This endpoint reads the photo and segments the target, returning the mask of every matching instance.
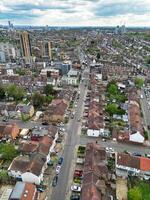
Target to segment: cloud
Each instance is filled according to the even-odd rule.
[[[119,24],[120,20],[125,21],[127,25],[131,25],[135,26],[137,25],[150,26],[149,18],[150,12],[150,0],[0,0],[0,23],[5,24],[8,20],[12,20],[16,24],[25,24],[29,23],[32,25],[62,25],[91,26],[115,25]]]
[[[145,1],[135,0],[130,1],[132,2],[128,1],[114,1],[108,2],[110,1],[104,1],[100,2],[95,6],[94,11],[95,15],[98,16],[106,17],[122,15],[130,14],[141,15],[145,14],[150,12],[150,3],[144,2]]]

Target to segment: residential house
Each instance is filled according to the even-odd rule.
[[[55,122],[55,123],[59,122],[63,122],[64,120],[65,112],[68,106],[68,102],[66,100],[62,99],[56,99],[54,100],[53,100],[49,106],[48,105],[47,111],[45,111],[43,119],[43,121],[50,122]]]
[[[47,160],[45,155],[39,153],[35,153],[29,156],[19,156],[14,159],[8,169],[8,172],[9,176],[22,180],[24,182],[35,183],[33,184],[39,185],[43,179],[43,174],[44,172],[47,167]]]
[[[130,88],[129,95],[129,103],[128,108],[129,122],[130,134],[129,141],[133,142],[142,143],[144,142],[144,133],[143,135],[144,130],[143,128],[141,115],[141,111],[140,107],[139,102],[137,91],[136,89],[132,88],[131,90]]]
[[[117,153],[116,156],[116,173],[118,176],[127,177],[129,175],[135,176],[139,176],[147,180],[149,180],[150,178],[150,158],[143,157],[139,157],[128,154],[122,153]]]
[[[107,188],[106,183],[108,179],[108,169],[106,165],[107,163],[106,158],[106,154],[105,149],[94,143],[88,143],[86,146],[86,152],[84,165],[83,172],[83,179],[82,188],[81,199],[84,200],[101,200],[104,196],[106,199]]]
[[[104,136],[104,127],[103,110],[103,104],[102,97],[100,95],[101,90],[100,92],[99,86],[100,82],[98,80],[95,76],[93,73],[91,76],[91,83],[90,88],[91,86],[91,92],[89,98],[90,103],[89,104],[88,116],[87,123],[88,126],[87,135],[91,137],[95,137]]]
[[[20,131],[18,125],[14,123],[12,124],[0,124],[0,138],[3,139],[14,139],[18,136]]]
[[[16,108],[17,113],[18,111],[19,116],[21,116],[21,114],[25,115],[26,117],[31,118],[34,114],[34,109],[33,105],[30,105],[22,104],[21,103],[17,105]]]
[[[37,194],[37,190],[35,185],[31,183],[19,182],[17,182],[9,198],[9,200],[37,200],[38,195]]]

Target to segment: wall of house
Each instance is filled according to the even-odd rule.
[[[87,135],[91,137],[99,137],[100,133],[100,132],[101,131],[97,130],[88,129],[87,131]]]
[[[134,142],[143,143],[144,141],[144,137],[139,133],[134,133],[136,134],[132,134],[131,133],[130,138],[129,140]]]
[[[19,171],[10,170],[9,172],[8,170],[8,175],[15,178],[21,178],[21,174],[23,174]]]
[[[18,127],[16,126],[14,126],[12,130],[11,135],[12,139],[15,139],[19,133],[20,132]]]
[[[22,174],[22,181],[25,182],[33,183],[37,185],[40,185],[41,181],[43,180],[41,176],[37,176],[33,174],[30,172],[26,172]]]
[[[35,107],[31,106],[29,114],[31,118],[34,114],[34,108]]]
[[[55,136],[55,139],[54,139],[52,144],[50,148],[50,153],[53,152],[54,152],[54,148],[56,144],[56,140],[58,139],[58,131]]]

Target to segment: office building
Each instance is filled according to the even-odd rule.
[[[31,63],[32,59],[31,54],[31,48],[30,37],[28,32],[24,31],[25,32],[22,32],[20,36],[21,40],[22,54],[22,55],[24,58],[26,63]]]

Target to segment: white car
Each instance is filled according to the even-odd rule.
[[[56,174],[58,175],[60,173],[61,167],[60,165],[57,165],[56,170]]]
[[[71,188],[72,191],[77,192],[81,192],[81,187],[80,186],[72,185]]]

